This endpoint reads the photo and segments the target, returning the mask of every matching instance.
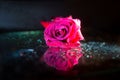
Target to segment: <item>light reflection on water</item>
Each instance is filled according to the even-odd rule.
[[[73,60],[71,64],[72,64],[71,69],[75,64],[76,66],[79,62],[79,65],[100,65],[102,62],[110,60],[119,60],[120,58],[120,46],[114,44],[114,45],[106,43],[107,42],[82,42],[81,47],[82,48],[78,47],[80,48],[77,47],[69,49],[52,48],[50,48],[47,50],[46,51],[44,55],[45,62],[50,66],[55,68],[59,70],[65,70],[70,69],[70,65],[67,63],[70,59],[69,57],[65,57],[68,51],[71,53],[71,54],[68,55],[71,55],[73,52],[71,51],[74,51],[74,56],[75,55],[77,56],[73,58],[72,56],[71,59],[72,60]],[[64,58],[68,60],[66,60],[62,60],[62,57],[64,59]],[[62,62],[59,62],[59,58],[60,60],[61,58]],[[58,63],[57,66],[54,64]],[[64,62],[66,63],[63,64],[61,63]],[[64,56],[60,56],[62,55],[64,54]],[[79,54],[78,56],[76,55]],[[74,61],[75,60],[77,61]]]
[[[44,54],[44,60],[48,65],[57,69],[57,70],[61,70],[66,71],[72,68],[73,66],[78,64],[79,57],[80,58],[81,58],[83,54],[82,55],[81,48],[80,47],[70,48],[57,48],[51,47],[53,48],[48,48],[46,52]]]

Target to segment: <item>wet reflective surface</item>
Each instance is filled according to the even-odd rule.
[[[43,56],[44,58],[44,62],[45,60],[46,64],[57,69],[57,70],[68,71],[74,67],[74,65],[77,65],[78,63],[79,58],[81,58],[83,56],[82,51],[80,47],[68,48],[60,48],[50,47],[52,48],[48,48],[44,54]]]
[[[73,80],[90,79],[88,80],[114,79],[119,78],[120,68],[120,50],[119,39],[118,41],[116,37],[117,43],[114,42],[114,40],[112,44],[112,39],[110,42],[103,39],[104,40],[99,39],[94,41],[92,40],[93,38],[91,40],[87,37],[86,39],[89,41],[85,41],[81,42],[81,48],[66,49],[50,48],[47,47],[43,38],[43,32],[41,31],[26,31],[22,32],[17,32],[1,33],[0,36],[0,75],[1,79],[0,80],[16,80],[20,79],[25,80],[44,80],[42,79],[51,80],[64,80],[62,79],[68,80],[72,79]],[[63,53],[67,53],[67,50],[70,54],[66,57]],[[68,64],[67,66],[68,62],[72,62],[69,65]],[[68,71],[63,71],[64,69]],[[71,54],[72,51],[72,56]],[[52,54],[55,53],[57,54]]]

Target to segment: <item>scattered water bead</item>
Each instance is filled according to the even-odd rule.
[[[23,49],[19,50],[19,52],[20,56],[27,60],[33,60],[39,58],[39,56],[35,50],[33,49]]]
[[[37,40],[38,43],[42,43],[42,40],[40,39]]]
[[[113,55],[112,59],[116,59]]]
[[[120,56],[119,54],[115,56],[117,57],[118,59]]]
[[[98,57],[100,59],[104,59],[108,58],[111,59],[109,58],[114,59],[112,58],[117,59],[119,58],[120,60],[120,56],[117,55],[120,53],[120,46],[114,44],[113,46],[113,44],[109,44],[105,42],[83,42],[81,45],[82,49],[82,53],[86,55],[86,58],[89,58],[89,56],[95,56],[92,58]]]
[[[87,55],[85,56],[88,58],[91,56]]]

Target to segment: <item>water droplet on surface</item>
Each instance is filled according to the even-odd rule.
[[[88,58],[91,56],[87,55],[85,56]]]
[[[38,43],[42,43],[42,40],[40,39],[37,40]]]
[[[113,59],[115,59],[114,55],[112,58]]]

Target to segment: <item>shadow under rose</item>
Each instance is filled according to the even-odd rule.
[[[52,48],[48,48],[44,54],[43,57],[45,63],[49,66],[58,69],[56,70],[67,71],[71,69],[72,69],[73,66],[78,64],[79,57],[80,59],[83,55],[80,47],[70,48],[60,48],[50,47]]]

